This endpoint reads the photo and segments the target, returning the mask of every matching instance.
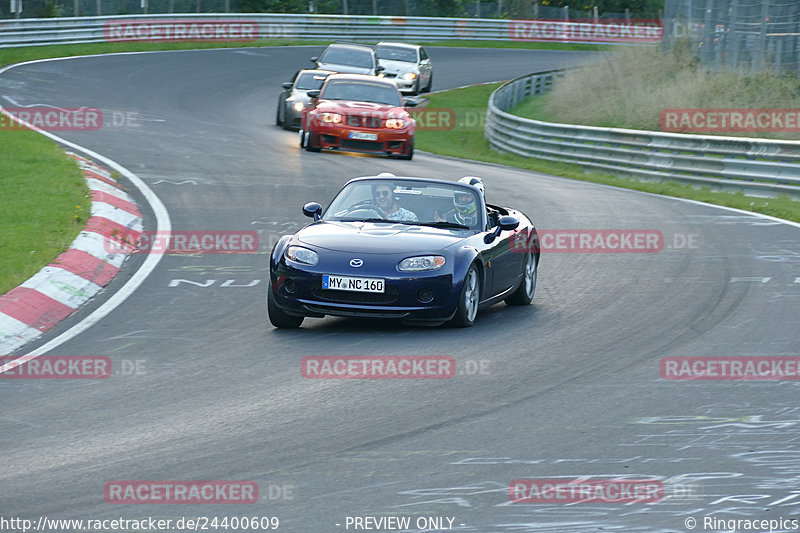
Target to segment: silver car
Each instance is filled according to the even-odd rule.
[[[311,102],[307,92],[311,90],[319,90],[327,77],[332,71],[313,69],[299,70],[292,80],[281,84],[284,90],[280,95],[276,115],[276,124],[288,130],[299,130],[303,110]]]
[[[366,45],[343,43],[335,43],[329,45],[322,54],[321,56],[309,58],[317,69],[328,70],[340,73],[349,73],[373,75],[377,75],[382,69],[379,65],[374,51],[371,46]]]
[[[378,75],[390,79],[396,82],[401,92],[415,95],[421,92],[427,92],[431,90],[433,77],[433,65],[427,53],[423,47],[416,45],[394,42],[379,42],[375,49],[379,64],[385,69]]]

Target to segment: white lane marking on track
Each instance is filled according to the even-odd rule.
[[[125,301],[141,285],[162,259],[163,254],[150,252],[140,267],[123,286],[105,302],[77,324],[26,355],[26,359],[34,358],[44,354],[77,336],[104,318]],[[156,220],[156,231],[162,234],[171,232],[171,220],[165,206],[155,193],[137,176],[129,170],[110,159],[84,147],[61,138],[49,132],[38,130],[41,134],[65,146],[78,151],[115,170],[130,180],[133,185],[137,187],[153,210]],[[14,67],[50,61],[57,61],[73,58],[56,58],[19,63],[0,68],[0,75]],[[13,361],[0,366],[0,373],[14,368],[21,363]],[[0,105],[0,113],[4,109]]]

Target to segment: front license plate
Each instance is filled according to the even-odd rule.
[[[378,137],[377,133],[372,133],[355,131],[351,131],[348,136],[352,139],[375,141],[379,138]]]
[[[385,281],[382,279],[373,278],[353,277],[327,275],[323,275],[322,285],[323,289],[340,290],[360,292],[380,293],[384,293]]]

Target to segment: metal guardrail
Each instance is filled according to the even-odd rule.
[[[338,39],[375,41],[381,40],[438,41],[445,40],[462,40],[523,41],[538,40],[603,44],[653,44],[659,40],[661,31],[658,21],[645,21],[641,23],[651,28],[643,34],[639,32],[621,32],[620,25],[632,30],[641,24],[599,20],[590,22],[538,21],[495,19],[393,16],[368,16],[250,13],[228,13],[224,14],[165,14],[0,20],[0,48],[4,47],[101,42],[108,40],[106,25],[114,23],[163,23],[164,27],[188,21],[199,25],[203,22],[246,21],[257,26],[256,39],[307,39],[330,40]],[[605,38],[603,28],[614,28]],[[631,33],[629,37],[622,38],[618,35]],[[659,26],[653,31],[652,24]],[[612,33],[620,38],[611,38]]]
[[[489,100],[484,133],[492,148],[534,158],[578,164],[592,170],[631,175],[641,179],[658,180],[672,180],[715,188],[747,192],[756,194],[800,196],[800,141],[789,141],[658,132],[550,123],[514,116],[507,111],[525,99],[551,89],[563,71],[548,71],[526,75],[507,82],[492,93]]]
[[[395,39],[429,41],[461,39],[476,40],[510,40],[509,20],[411,17],[269,14],[231,13],[227,14],[135,15],[48,19],[21,19],[0,21],[0,47],[101,42],[107,40],[104,31],[107,23],[121,21],[139,22],[146,21],[201,21],[246,20],[258,23],[258,39],[314,39],[327,40],[338,39],[378,41]]]

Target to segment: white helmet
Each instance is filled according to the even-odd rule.
[[[466,176],[458,180],[461,183],[465,183],[474,186],[480,190],[482,196],[485,196],[484,184],[480,177],[472,176]]]

